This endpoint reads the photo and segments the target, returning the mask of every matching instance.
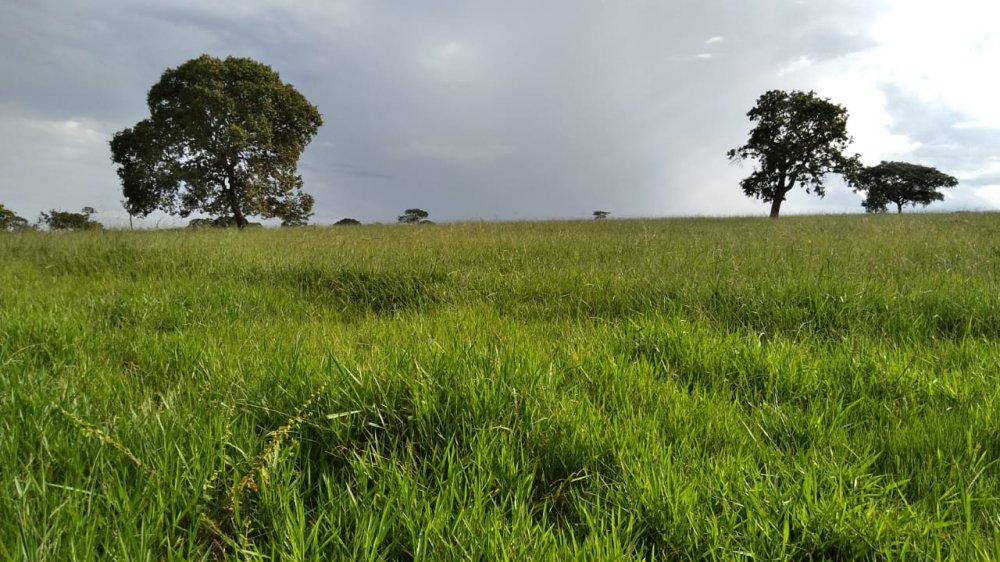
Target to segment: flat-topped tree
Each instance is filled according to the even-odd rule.
[[[865,168],[859,173],[856,191],[866,192],[866,197],[862,204],[867,212],[885,212],[889,203],[896,204],[897,213],[901,213],[904,206],[928,205],[932,202],[944,200],[944,196],[940,189],[953,187],[958,184],[957,179],[934,168],[910,163],[890,161],[883,161],[878,165]]]
[[[403,215],[398,217],[398,222],[402,224],[412,224],[427,223],[431,222],[426,218],[430,215],[427,211],[417,208],[411,208],[405,210]]]
[[[312,213],[313,198],[301,190],[302,180],[296,169],[299,156],[323,123],[319,110],[268,66],[247,58],[228,57],[224,60],[204,55],[166,71],[148,93],[149,118],[115,134],[111,142],[112,157],[122,182],[125,207],[131,215],[145,216],[157,209],[183,217],[197,211],[217,217],[230,216],[240,229],[249,225],[248,216],[282,219],[285,224],[303,223]]]
[[[841,174],[851,181],[860,167],[860,156],[847,157],[844,153],[851,141],[846,128],[848,113],[846,109],[811,92],[772,90],[760,96],[754,108],[747,113],[751,122],[756,122],[746,144],[726,153],[731,161],[738,162],[749,159],[758,161],[754,171],[740,183],[745,194],[771,203],[770,217],[777,217],[786,195],[798,184],[808,193],[815,193],[821,197],[825,195],[824,179],[829,173]]]

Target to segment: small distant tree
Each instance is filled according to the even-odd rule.
[[[430,215],[427,211],[417,208],[406,209],[403,215],[398,217],[398,222],[402,224],[408,224],[428,223],[432,222],[426,219]]]
[[[771,203],[770,217],[778,217],[781,205],[787,194],[798,184],[808,193],[814,193],[821,197],[825,195],[824,177],[829,173],[840,174],[851,181],[860,168],[860,157],[843,154],[851,141],[846,128],[848,113],[845,108],[810,92],[772,90],[760,96],[755,106],[747,114],[751,122],[756,122],[745,145],[731,150],[726,154],[732,162],[741,162],[750,158],[759,162],[750,176],[740,182],[746,195]]]
[[[103,229],[103,225],[99,222],[90,218],[96,213],[94,208],[88,206],[83,208],[79,213],[64,211],[60,211],[53,209],[48,212],[42,212],[38,221],[39,225],[45,225],[51,230],[99,230]]]
[[[17,215],[11,210],[0,204],[0,232],[9,231],[14,231],[27,230],[31,229],[30,223],[24,218]]]
[[[359,225],[362,223],[356,219],[352,218],[343,218],[335,223],[336,226],[346,226]]]
[[[878,165],[865,168],[859,173],[855,191],[863,191],[867,195],[862,205],[869,213],[886,212],[889,203],[896,204],[897,213],[901,213],[904,206],[928,205],[934,201],[940,201],[945,198],[939,189],[955,187],[958,183],[957,179],[934,168],[910,163],[890,161],[883,161]]]
[[[593,213],[593,217],[595,220],[599,220],[606,219],[611,213],[607,211],[602,211],[598,210],[600,211],[594,211]]]

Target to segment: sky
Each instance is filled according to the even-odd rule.
[[[325,123],[299,160],[305,190],[316,198],[314,222],[326,225],[348,216],[366,222],[393,222],[406,208],[421,207],[436,221],[586,218],[599,209],[620,217],[767,215],[768,204],[744,196],[738,182],[752,171],[752,163],[730,164],[725,151],[745,143],[751,126],[746,114],[761,94],[772,89],[813,91],[847,108],[851,147],[867,165],[894,159],[935,167],[961,181],[933,210],[1000,210],[1000,6],[996,0],[457,0],[58,0],[3,0],[0,13],[0,203],[33,222],[41,211],[97,208],[96,218],[113,227],[129,224],[108,145],[111,135],[147,117],[146,93],[165,71],[200,55],[249,57],[269,65],[321,110]],[[861,196],[833,180],[824,199],[795,190],[781,208],[783,214],[862,212]],[[136,223],[141,226],[176,226],[184,221],[157,213]]]

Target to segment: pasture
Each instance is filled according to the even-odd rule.
[[[707,219],[624,220],[231,230],[0,234],[0,559],[37,560],[1000,560],[1000,214],[963,213]]]

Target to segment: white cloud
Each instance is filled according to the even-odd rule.
[[[781,67],[777,72],[777,76],[781,77],[801,71],[813,65],[814,63],[813,59],[807,56],[799,56]]]
[[[1000,185],[988,185],[990,186],[985,186],[974,189],[975,196],[989,204],[992,208],[1000,208]]]
[[[110,164],[108,143],[110,136],[108,125],[91,119],[75,118],[64,120],[34,119],[17,115],[0,107],[0,168],[5,171],[0,183],[0,193],[4,204],[27,217],[35,210],[52,209],[76,210],[86,205],[97,208],[100,220],[105,211],[120,212],[118,180]],[[90,186],[104,186],[98,195]]]
[[[450,41],[443,44],[438,43],[426,47],[421,56],[421,62],[427,67],[441,71],[453,71],[467,69],[476,63],[479,57],[478,49],[471,45],[460,41]]]
[[[87,155],[95,150],[105,150],[110,136],[101,126],[92,120],[76,118],[62,121],[26,121],[24,124],[50,139],[52,149],[59,152],[61,157],[67,157]]]
[[[921,147],[921,142],[895,131],[897,124],[892,117],[886,96],[882,88],[883,84],[877,79],[878,72],[871,66],[866,53],[850,55],[815,64],[809,70],[811,83],[820,95],[846,107],[849,112],[848,129],[855,141],[850,150],[861,154],[866,164],[875,164],[882,160],[901,159]]]
[[[946,4],[931,0],[891,0],[892,9],[876,24],[872,35],[880,44],[869,53],[873,68],[881,74],[882,79],[904,87],[929,102],[942,104],[969,117],[968,122],[1000,124],[1000,104],[996,104],[996,92],[1000,90],[1000,73],[994,72],[1000,56],[1000,3],[977,0],[953,0]]]
[[[849,129],[855,140],[852,150],[860,152],[869,165],[884,159],[903,159],[931,143],[940,150],[947,141],[943,138],[912,138],[899,132],[914,124],[897,122],[892,115],[901,113],[900,108],[890,106],[886,94],[889,90],[918,99],[929,112],[932,107],[965,117],[951,125],[955,130],[1000,128],[1000,106],[994,99],[1000,88],[1000,74],[986,71],[1000,61],[1000,3],[959,0],[946,6],[933,0],[889,0],[889,6],[867,31],[873,44],[868,49],[823,60],[801,55],[778,69],[778,76],[793,82],[797,88],[815,88],[819,94],[847,107],[850,113]]]
[[[722,36],[714,36],[705,41],[705,45],[709,45],[721,43],[725,41],[725,38]]]
[[[974,181],[978,180],[982,183],[986,183],[983,180],[989,181],[994,178],[1000,178],[1000,157],[982,163],[974,170],[967,171],[961,174],[961,179],[965,181]]]
[[[964,121],[958,122],[952,125],[953,129],[961,130],[974,129],[1000,129],[1000,122],[990,122],[978,120],[970,120],[968,121]]]

